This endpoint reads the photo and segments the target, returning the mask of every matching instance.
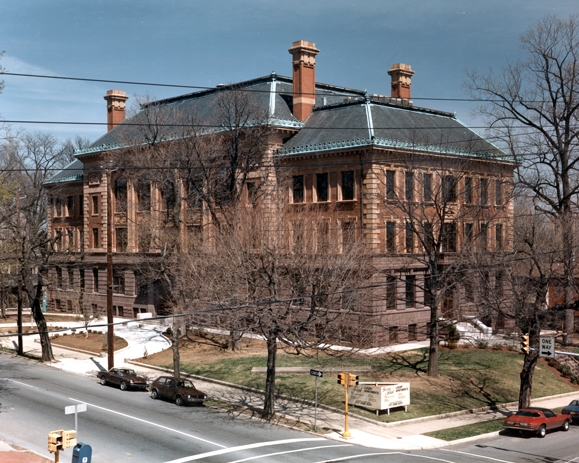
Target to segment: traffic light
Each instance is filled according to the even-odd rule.
[[[348,381],[348,373],[344,372],[338,374],[338,378],[337,383],[341,385],[346,385]]]
[[[521,336],[521,351],[526,354],[529,354],[530,352],[529,338],[529,334],[525,334]]]
[[[349,377],[348,387],[349,386],[357,386],[359,383],[359,376],[350,374]]]
[[[62,447],[63,449],[75,446],[77,442],[76,437],[76,431],[72,430],[68,430],[70,431],[63,431],[62,434]]]
[[[48,451],[52,453],[58,452],[59,450],[63,449],[63,430],[57,430],[55,431],[51,431],[48,435]]]

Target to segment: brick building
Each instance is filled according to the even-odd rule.
[[[50,198],[49,234],[60,237],[49,300],[55,310],[77,311],[79,303],[103,313],[106,307],[106,263],[107,235],[111,236],[114,265],[114,314],[130,318],[141,312],[158,313],[162,296],[154,284],[144,280],[138,266],[143,253],[157,252],[141,236],[142,226],[167,207],[167,195],[156,181],[138,186],[106,161],[111,153],[146,144],[137,128],[149,123],[153,114],[163,120],[156,135],[161,142],[175,137],[175,127],[186,123],[188,117],[211,118],[217,96],[238,89],[251,92],[253,100],[266,114],[270,130],[263,158],[276,163],[288,178],[285,198],[298,218],[314,211],[326,220],[316,233],[338,242],[353,234],[363,240],[365,246],[374,253],[378,296],[371,310],[381,326],[386,326],[391,342],[424,338],[431,313],[424,300],[424,242],[420,239],[427,222],[433,224],[438,216],[445,230],[443,248],[448,262],[476,238],[478,252],[496,252],[510,248],[513,207],[510,194],[514,165],[499,149],[460,123],[452,114],[414,106],[411,97],[411,67],[397,63],[387,72],[391,77],[391,94],[387,96],[315,82],[315,59],[319,51],[312,42],[297,41],[290,48],[293,71],[292,78],[273,74],[260,78],[145,104],[139,113],[125,120],[125,93],[114,89],[106,94],[109,131],[88,148],[77,152],[73,163],[45,184]],[[203,204],[188,204],[180,238],[186,241],[196,234],[207,233],[210,216],[203,211]],[[452,316],[456,309],[470,304],[463,288],[458,286],[444,299],[443,315]],[[106,219],[110,203],[112,224]],[[248,190],[253,186],[251,176],[246,181]],[[418,220],[422,231],[411,225]]]

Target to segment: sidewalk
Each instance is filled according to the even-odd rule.
[[[394,450],[414,450],[447,446],[452,443],[423,435],[426,433],[504,417],[518,408],[515,402],[498,410],[485,410],[477,412],[458,412],[441,416],[426,417],[394,423],[382,423],[353,415],[349,415],[349,427],[352,437],[345,440],[341,435],[344,424],[344,416],[342,412],[323,407],[318,407],[316,419],[317,429],[332,430],[322,436],[331,439],[374,448]],[[132,322],[126,325],[116,325],[115,334],[126,339],[129,346],[115,353],[115,366],[126,366],[151,379],[161,374],[164,370],[131,361],[131,359],[143,357],[144,352],[151,354],[170,347],[169,341],[161,334],[165,327],[151,324]],[[53,352],[57,361],[51,364],[53,367],[83,375],[95,377],[99,370],[106,370],[108,363],[107,357],[97,357],[93,355],[53,346]],[[234,387],[215,381],[195,377],[194,383],[210,396],[219,397],[224,401],[250,408],[260,409],[263,405],[263,394],[244,388]],[[314,423],[314,406],[297,401],[281,398],[276,401],[276,412],[298,422],[306,422],[312,427]],[[533,405],[550,408],[562,407],[574,399],[579,399],[579,390],[575,393],[534,400]],[[30,459],[7,459],[16,457],[22,458],[23,452],[12,452],[6,453],[5,446],[0,445],[0,460],[4,463],[46,463],[41,457],[30,453]],[[32,339],[36,336],[24,336],[24,351],[30,355],[41,356],[40,343]],[[58,326],[78,326],[78,323],[71,321],[69,325],[59,321]],[[414,349],[420,346],[406,346]]]

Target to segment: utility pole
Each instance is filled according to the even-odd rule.
[[[113,273],[112,250],[112,238],[113,234],[112,229],[113,222],[111,180],[111,170],[110,168],[106,170],[107,184],[107,236],[106,258],[107,266],[107,346],[108,366],[109,370],[114,367],[114,343],[113,298]]]
[[[19,189],[16,199],[16,220],[18,240],[17,242],[19,247],[18,266],[18,277],[17,281],[18,287],[17,316],[17,330],[18,334],[17,351],[17,355],[23,355],[23,338],[22,315],[22,300],[23,296],[22,289],[22,275],[23,265],[24,243],[21,232],[20,225],[20,192]]]

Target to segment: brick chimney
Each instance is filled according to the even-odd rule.
[[[315,43],[303,40],[292,42],[292,46],[288,51],[292,55],[293,73],[293,112],[295,117],[304,122],[311,113],[315,104],[315,57],[320,51],[315,47]]]
[[[126,101],[128,98],[125,92],[120,90],[108,90],[104,98],[107,102],[107,115],[108,131],[112,130],[117,125],[124,121],[125,117]]]
[[[411,98],[411,78],[414,73],[409,65],[400,63],[392,65],[392,66],[388,73],[391,77],[391,98],[400,98],[410,100]]]

